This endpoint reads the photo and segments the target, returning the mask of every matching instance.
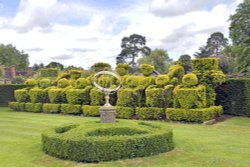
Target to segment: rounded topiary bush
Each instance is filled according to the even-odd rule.
[[[40,88],[44,88],[42,89],[47,88],[51,86],[51,83],[50,79],[45,78],[40,80],[39,80],[38,84]]]
[[[88,79],[84,78],[81,78],[77,79],[75,83],[75,87],[78,89],[82,89],[86,87],[87,86],[91,85],[90,81]]]
[[[170,79],[168,75],[159,75],[155,80],[156,85],[163,87],[163,86],[167,85],[170,81]]]
[[[34,79],[27,79],[24,83],[27,87],[31,88],[36,86],[37,85],[37,81]]]
[[[182,83],[187,86],[194,86],[198,84],[198,80],[197,76],[193,73],[189,73],[189,74],[184,75],[182,79]]]
[[[95,162],[140,157],[149,156],[172,150],[174,147],[172,130],[162,123],[153,123],[122,120],[113,124],[99,123],[92,121],[90,121],[80,125],[69,125],[50,129],[42,133],[42,143],[43,151],[48,154],[59,158],[85,162]]]
[[[129,70],[129,65],[127,64],[118,64],[115,69],[116,72],[121,76],[127,75],[129,73],[128,68]]]
[[[64,78],[63,78],[59,80],[58,79],[57,86],[57,87],[62,88],[64,88],[70,85],[70,83],[68,79]]]
[[[154,66],[153,66],[149,64],[142,64],[140,67],[140,71],[144,76],[148,76],[152,74],[154,70]]]

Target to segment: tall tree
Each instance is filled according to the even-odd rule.
[[[27,54],[22,51],[17,50],[16,47],[15,47],[10,44],[6,45],[2,44],[0,44],[0,65],[10,66],[11,65],[15,65],[16,69],[19,70],[25,70],[29,65],[28,54]]]
[[[217,57],[218,57],[218,58],[223,56],[222,53],[225,47],[228,46],[228,39],[224,37],[224,35],[220,32],[216,32],[212,34],[211,35],[207,40],[207,42],[206,46],[209,51],[211,55],[209,56]]]
[[[146,39],[144,36],[136,34],[133,34],[128,37],[123,37],[122,41],[121,42],[121,49],[122,47],[121,53],[117,56],[116,61],[117,59],[117,64],[123,63],[124,64],[129,64],[133,66],[135,65],[135,58],[140,54],[144,55],[148,55],[150,52],[151,51],[149,47],[146,46]]]
[[[209,57],[211,53],[210,52],[207,47],[203,45],[204,46],[199,47],[199,51],[194,53],[194,56],[197,58],[202,58]]]
[[[182,55],[181,55],[176,63],[182,65],[186,73],[190,72],[192,70],[191,66],[192,62],[191,60],[191,56],[190,56],[186,54]]]
[[[61,70],[65,69],[64,68],[64,65],[58,62],[55,62],[54,61],[50,62],[47,66],[46,64],[46,68],[57,68]]]
[[[173,60],[169,58],[167,51],[162,49],[154,49],[149,55],[145,55],[138,59],[137,62],[139,65],[140,66],[142,64],[149,64],[153,65],[158,72],[162,73],[166,73],[168,71],[168,67],[172,64]]]

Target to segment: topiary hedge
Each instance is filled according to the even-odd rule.
[[[166,111],[166,116],[167,120],[177,121],[194,122],[201,122],[201,123],[215,118],[216,117],[220,116],[223,112],[223,110],[222,106],[211,106],[213,107],[205,108],[190,109],[176,108],[167,108]]]
[[[127,119],[132,119],[135,114],[135,109],[131,107],[127,107],[117,106],[116,109],[116,113],[117,113],[116,117],[118,118]]]
[[[202,71],[217,70],[219,69],[219,63],[217,58],[195,58],[197,59],[193,59],[192,62],[192,67],[194,71]]]
[[[83,115],[88,117],[88,116],[92,117],[92,116],[96,117],[94,116],[100,116],[99,109],[101,106],[97,106],[83,105],[82,108]]]
[[[141,107],[143,108],[137,107],[136,110],[136,115],[139,119],[146,120],[152,119],[161,120],[163,118],[164,114],[163,108],[151,107]]]
[[[250,78],[230,78],[223,84],[217,87],[216,91],[217,95],[217,102],[216,100],[217,105],[222,105],[226,114],[238,115],[245,116],[250,116]]]
[[[68,89],[66,92],[66,98],[68,103],[71,104],[82,104],[86,105],[90,104],[90,89],[93,89],[91,88],[93,87],[89,86],[83,89]]]
[[[61,113],[68,114],[77,114],[78,115],[82,113],[81,106],[82,105],[78,105],[66,104],[61,104]]]
[[[9,102],[8,104],[9,108],[15,111],[25,111],[25,103],[23,102],[19,103],[21,102]]]
[[[30,95],[29,97],[28,90],[26,89],[18,89],[20,90],[15,90],[14,95],[15,98],[17,102],[28,102],[30,99]]]
[[[60,110],[61,106],[62,105],[58,104],[44,103],[42,107],[43,112],[48,113],[60,113]]]
[[[94,121],[79,125],[76,124],[49,129],[42,133],[42,148],[45,153],[59,158],[85,162],[90,162],[109,161],[113,160],[149,156],[172,150],[174,147],[172,130],[168,128],[165,124],[159,123],[151,123],[120,120],[119,122],[114,124],[96,123]]]
[[[42,103],[25,103],[25,111],[30,112],[39,113],[43,111],[42,108]]]
[[[154,69],[154,66],[153,66],[149,64],[142,64],[140,67],[140,72],[145,76],[149,76],[153,73]]]
[[[29,90],[30,101],[33,103],[44,103],[49,102],[48,91],[49,90],[37,88],[33,88]]]

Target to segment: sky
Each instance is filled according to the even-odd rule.
[[[197,51],[200,46],[205,45],[207,40],[212,33],[217,32],[221,32],[228,38],[229,17],[243,0],[91,0],[0,0],[0,43],[7,45],[11,44],[19,50],[29,54],[30,66],[42,63],[47,64],[53,61],[59,62],[66,66],[73,65],[87,69],[96,62],[105,62],[111,64],[114,68],[116,61],[116,56],[120,53],[121,49],[120,44],[123,37],[136,33],[146,37],[146,45],[152,49],[163,49],[167,51],[170,58],[177,60],[180,55],[187,54],[191,56]]]

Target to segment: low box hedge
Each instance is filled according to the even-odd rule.
[[[30,112],[38,113],[42,112],[42,103],[25,103],[25,111]]]
[[[78,105],[66,104],[61,104],[61,113],[68,114],[74,114],[78,115],[82,113],[81,106],[82,105]]]
[[[48,113],[60,113],[60,110],[61,106],[62,105],[58,104],[44,103],[42,109],[43,107],[43,112]]]
[[[136,115],[139,119],[146,120],[152,119],[161,120],[163,118],[164,114],[163,108],[151,107],[137,107],[136,110]]]
[[[83,115],[87,117],[90,116],[90,117],[93,116],[100,116],[99,109],[101,106],[97,106],[83,105],[82,108]]]
[[[116,109],[116,113],[117,113],[116,117],[118,118],[127,119],[132,119],[135,114],[135,109],[131,107],[129,107],[117,106]]]

